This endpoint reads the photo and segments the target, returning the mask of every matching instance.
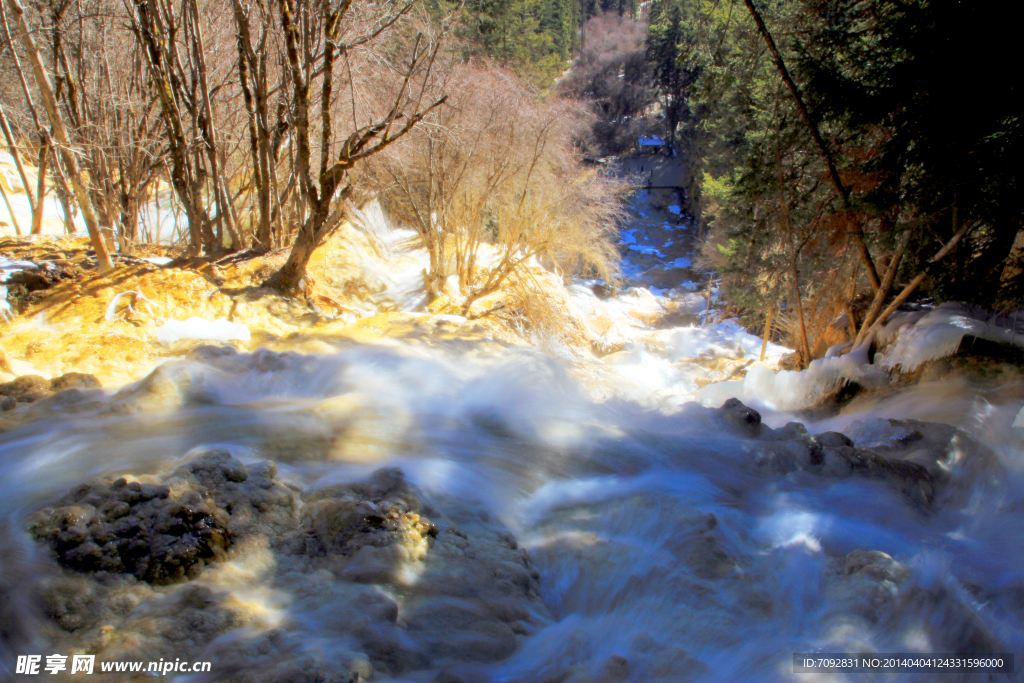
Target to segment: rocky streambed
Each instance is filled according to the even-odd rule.
[[[789,680],[792,651],[888,651],[919,646],[945,652],[1014,652],[1020,647],[1023,585],[1019,549],[1006,551],[997,537],[1017,538],[1021,497],[1003,455],[964,432],[939,423],[874,419],[869,449],[839,431],[812,434],[798,422],[770,429],[757,412],[732,399],[716,410],[689,403],[672,416],[620,403],[592,404],[538,355],[493,361],[363,350],[328,358],[269,353],[243,354],[208,347],[113,395],[92,387],[65,390],[7,411],[0,446],[5,526],[0,557],[0,634],[5,664],[21,652],[94,653],[99,661],[212,661],[213,674],[180,680],[517,682]]]

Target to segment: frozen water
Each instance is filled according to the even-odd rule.
[[[926,361],[950,355],[956,351],[964,335],[969,334],[982,339],[1015,345],[1024,348],[1024,320],[1018,322],[1014,314],[995,317],[955,302],[946,302],[919,318],[907,316],[891,323],[894,327],[885,329],[887,335],[897,334],[895,344],[887,350],[884,364],[888,367],[900,367],[905,371],[912,371]]]
[[[629,249],[645,255],[653,255],[662,258],[666,257],[656,248],[651,246],[632,244],[630,244]]]
[[[626,245],[633,245],[637,243],[635,233],[639,230],[635,228],[633,229],[627,230],[620,233],[620,239],[619,244]]]
[[[740,359],[760,357],[762,342],[760,338],[750,334],[732,319],[702,327],[691,326],[672,329],[664,332],[665,354],[674,362],[687,358],[710,357],[726,357]],[[790,350],[770,342],[765,356],[770,362],[775,361]]]

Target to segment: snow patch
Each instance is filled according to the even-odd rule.
[[[665,355],[674,362],[689,358],[710,357],[723,357],[739,359],[751,358],[759,359],[763,340],[749,333],[734,320],[730,319],[720,323],[699,327],[680,327],[665,331],[663,338],[665,345]],[[790,351],[784,347],[769,343],[765,359],[770,362],[774,362]]]

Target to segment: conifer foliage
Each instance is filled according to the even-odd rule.
[[[1018,196],[1022,101],[1016,79],[991,80],[994,65],[1012,63],[1011,39],[990,3],[962,3],[951,0],[720,0],[659,0],[652,9],[648,53],[667,112],[673,83],[683,83],[679,140],[693,177],[693,201],[707,233],[704,262],[725,274],[731,300],[745,310],[748,322],[755,323],[782,307],[782,325],[805,363],[820,354],[830,338],[825,328],[843,314],[852,341],[863,343],[901,303],[922,295],[968,301],[995,308],[1017,307],[1021,301],[1024,239]]]

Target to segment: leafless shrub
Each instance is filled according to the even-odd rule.
[[[573,140],[587,119],[579,105],[562,99],[540,99],[512,74],[494,67],[456,64],[449,69],[443,86],[450,95],[448,105],[432,113],[419,130],[371,161],[368,172],[392,217],[417,229],[430,255],[430,268],[426,276],[429,291],[439,295],[450,276],[456,276],[466,312],[479,299],[497,291],[535,258],[546,259],[563,274],[588,272],[608,278],[608,265],[616,256],[611,242],[618,203],[618,184],[581,164]]]

